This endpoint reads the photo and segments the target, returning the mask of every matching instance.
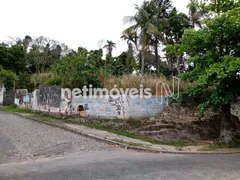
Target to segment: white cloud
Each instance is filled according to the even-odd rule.
[[[16,37],[14,36],[24,37],[26,34],[34,37],[42,35],[59,41],[65,43],[75,50],[79,45],[90,49],[94,49],[98,48],[98,42],[103,39],[107,40],[111,40],[117,44],[117,47],[114,51],[114,55],[120,54],[124,50],[126,49],[126,43],[121,40],[120,37],[122,32],[126,26],[122,21],[123,17],[127,15],[132,15],[135,13],[133,4],[141,4],[143,0],[67,0],[8,0],[0,0],[1,5],[0,8],[1,25],[0,32],[0,41],[5,41],[9,36]],[[173,4],[181,11],[187,12],[185,8],[189,0],[173,0]]]

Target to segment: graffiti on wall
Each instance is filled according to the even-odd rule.
[[[11,90],[8,90],[4,92],[3,101],[3,105],[8,106],[9,105],[13,105],[15,102],[15,90],[13,89],[9,89]]]
[[[38,104],[46,108],[52,107],[56,108],[60,108],[61,100],[61,88],[57,87],[49,87],[41,85],[39,88],[38,97]]]
[[[33,98],[34,103],[33,104],[33,108],[40,110],[47,110],[52,112],[59,113],[66,115],[72,115],[89,116],[96,117],[119,118],[132,118],[143,117],[154,116],[160,113],[167,104],[160,104],[156,102],[156,97],[145,99],[140,98],[134,99],[129,98],[131,97],[119,96],[107,96],[103,98],[97,97],[93,99],[86,98],[80,97],[82,98],[74,98],[70,99],[64,98],[61,99],[61,91],[55,87],[47,87],[41,86],[39,90],[35,94],[36,98]],[[162,96],[161,98],[167,99],[166,97]],[[37,97],[37,102],[35,101]]]
[[[24,97],[25,96],[28,94],[28,90],[26,89],[16,89],[15,96],[16,100],[17,98],[19,102],[19,104],[23,104],[24,102],[23,103]]]
[[[114,105],[116,109],[116,111],[118,116],[124,116],[124,108],[123,103],[124,105],[124,100],[122,96],[116,97],[109,96],[108,102],[109,101],[113,107]]]
[[[123,97],[117,97],[117,98],[109,96],[110,97],[102,98],[88,99],[80,98],[76,98],[69,100],[65,99],[61,102],[61,106],[60,111],[65,114],[67,115],[82,114],[80,113],[85,111],[86,115],[98,117],[100,116],[111,117],[115,117],[115,118],[124,116],[124,101]]]
[[[21,105],[21,103],[16,103],[16,99],[21,99],[23,103],[28,105],[28,108],[35,110],[43,111],[47,111],[55,113],[60,113],[68,115],[80,115],[96,117],[119,118],[131,118],[146,117],[150,117],[154,116],[158,114],[162,111],[164,107],[168,105],[168,96],[156,96],[146,99],[139,98],[133,99],[129,97],[123,96],[107,96],[103,98],[97,97],[93,99],[83,98],[66,99],[61,99],[61,89],[57,87],[52,87],[40,86],[40,88],[32,93],[28,94],[26,90],[16,90],[16,94],[12,88],[12,90],[5,92],[4,88],[0,86],[0,104],[1,102],[1,92],[4,97],[4,104],[7,105],[14,104]],[[160,100],[164,100],[162,104],[159,104],[158,101],[162,101]]]
[[[76,100],[72,100],[72,99],[70,100],[63,100],[61,103],[60,108],[60,112],[65,114],[66,115],[74,115],[81,114],[81,112],[87,112],[85,111],[89,110],[88,104],[86,102],[85,104],[80,102],[80,100],[76,102]]]

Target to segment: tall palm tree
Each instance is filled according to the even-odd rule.
[[[111,56],[112,56],[113,47],[114,48],[116,48],[116,43],[115,43],[111,41],[107,40],[107,42],[105,46],[102,48],[106,48],[107,50],[108,55]]]
[[[24,47],[24,48],[26,52],[29,46],[32,41],[32,37],[27,35],[26,35],[24,39],[23,38],[22,43]]]
[[[165,31],[168,27],[169,29],[169,14],[170,10],[172,7],[171,1],[169,0],[151,0],[149,5],[150,5],[152,11],[151,12],[152,16],[151,14],[152,23],[157,27],[158,31],[153,34],[152,33],[152,37],[150,41],[150,45],[154,48],[155,62],[158,75],[160,71],[160,64],[159,47],[160,43],[165,44]]]
[[[187,7],[188,7],[189,11],[189,17],[192,23],[192,28],[196,28],[194,27],[197,26],[201,28],[202,28],[201,22],[200,22],[202,17],[204,16],[204,11],[199,9],[199,4],[198,0],[190,0],[190,2]]]
[[[152,11],[151,6],[149,1],[144,1],[142,5],[141,6],[135,5],[136,14],[133,16],[128,16],[124,17],[124,23],[134,23],[134,24],[125,30],[124,29],[123,35],[126,34],[130,33],[128,32],[133,32],[138,35],[139,44],[141,48],[140,50],[141,56],[141,70],[142,78],[144,75],[144,64],[145,66],[144,58],[144,54],[147,50],[148,48],[148,44],[149,40],[152,35],[153,34],[157,34],[158,32],[158,28],[156,27],[152,17]]]
[[[138,39],[135,29],[133,32],[132,29],[128,29],[122,33],[121,39],[122,39],[128,42],[126,43],[129,44],[133,43],[136,47],[137,49],[137,39]]]

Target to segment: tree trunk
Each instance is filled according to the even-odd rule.
[[[177,57],[177,72],[179,76],[180,73],[180,58],[177,54],[176,59]]]
[[[233,138],[232,124],[231,120],[230,105],[229,103],[229,105],[225,105],[222,109],[221,116],[221,122],[220,133],[219,140],[221,143],[225,143],[228,144],[232,142]]]
[[[141,55],[141,74],[143,78],[144,76],[144,64],[145,66],[144,57],[144,50],[142,50]]]
[[[144,64],[145,66],[144,57],[144,50],[142,50],[141,55],[141,84],[143,84],[144,80]]]
[[[155,48],[155,58],[157,71],[157,75],[159,75],[160,70],[159,63],[158,50],[158,41],[156,37],[155,42],[155,46],[154,44]]]

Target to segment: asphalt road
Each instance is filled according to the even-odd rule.
[[[132,151],[128,151],[120,149],[112,149],[107,145],[103,143],[67,132],[63,130],[25,119],[8,113],[0,112],[0,180],[69,180],[107,180],[114,179],[118,180],[122,179],[131,180],[193,180],[235,180],[240,178],[240,155],[172,155],[141,153]]]

